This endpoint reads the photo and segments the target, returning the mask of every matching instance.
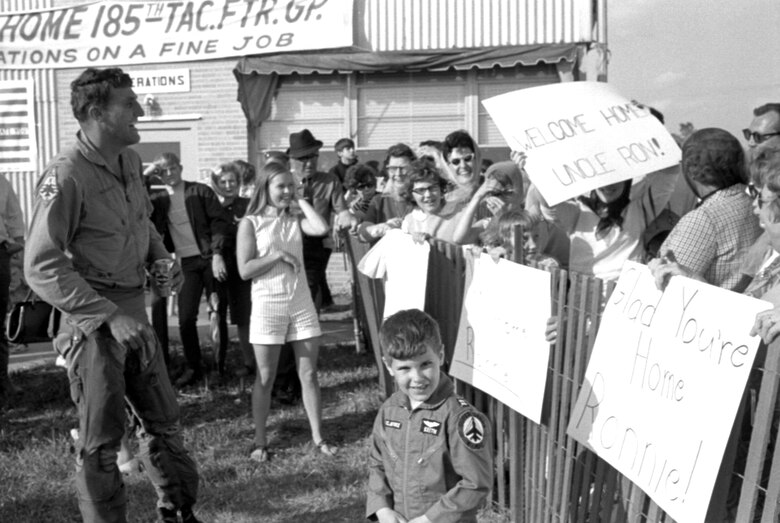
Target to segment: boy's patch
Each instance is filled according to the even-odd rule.
[[[471,406],[466,400],[460,397],[457,397],[457,400],[460,405],[464,407],[468,407]]]
[[[426,419],[422,419],[420,430],[422,433],[436,436],[439,434],[441,427],[441,422],[433,420]]]
[[[57,181],[56,170],[52,170],[51,172],[42,183],[39,189],[38,193],[42,200],[46,201],[50,201],[54,199],[59,192]]]
[[[466,411],[461,414],[458,420],[458,434],[462,440],[470,449],[475,450],[482,449],[485,445],[485,433],[486,421],[483,415],[470,411]]]
[[[386,419],[385,421],[384,419],[384,426],[388,428],[399,429],[401,429],[402,425],[400,421],[390,420]]]

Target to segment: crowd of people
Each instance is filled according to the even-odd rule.
[[[175,389],[199,383],[206,373],[196,323],[204,298],[218,322],[217,371],[227,373],[228,320],[237,327],[242,376],[254,375],[251,408],[255,434],[247,455],[260,463],[273,458],[265,432],[275,378],[286,353],[298,375],[314,448],[328,457],[338,452],[322,431],[322,408],[317,372],[320,334],[319,313],[334,304],[325,275],[333,248],[331,230],[345,229],[372,245],[397,228],[421,243],[433,238],[461,245],[474,245],[493,256],[531,261],[542,267],[559,267],[607,280],[616,280],[625,260],[647,263],[662,288],[672,275],[683,275],[773,302],[776,308],[759,314],[753,331],[769,343],[780,331],[780,103],[759,106],[744,133],[747,149],[725,129],[696,130],[682,145],[681,165],[597,189],[556,205],[549,205],[524,171],[526,154],[513,151],[508,158],[487,160],[468,131],[455,130],[439,141],[391,145],[382,164],[359,162],[354,141],[345,137],[334,144],[339,161],[327,172],[319,169],[320,142],[307,128],[291,134],[286,151],[268,151],[259,170],[244,160],[229,161],[207,172],[206,183],[183,180],[184,166],[176,154],[164,152],[145,168],[131,146],[141,139],[135,125],[143,111],[123,70],[89,68],[71,83],[71,106],[80,127],[74,145],[58,154],[41,173],[25,248],[25,276],[31,289],[66,315],[53,345],[65,361],[78,414],[76,487],[84,521],[124,521],[125,493],[117,462],[129,415],[137,425],[141,461],[156,488],[161,521],[194,522],[199,473],[182,440]],[[403,311],[386,319],[379,333],[385,362],[399,389],[381,408],[373,431],[366,515],[382,521],[473,521],[492,484],[491,440],[485,416],[454,394],[451,381],[440,373],[442,346],[436,322],[422,311]],[[169,288],[175,291],[185,366],[175,375],[168,346]],[[418,488],[407,485],[393,462],[416,455]],[[25,241],[11,221],[1,244],[8,249]],[[167,277],[154,273],[151,264],[159,260],[175,260]],[[153,295],[151,324],[144,307],[147,281]],[[677,208],[669,220],[671,200],[692,202]],[[411,422],[425,428],[408,437]],[[4,370],[0,387],[10,387]]]

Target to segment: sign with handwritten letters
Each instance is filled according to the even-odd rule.
[[[109,0],[33,11],[21,11],[0,14],[0,69],[56,68],[181,62],[294,51],[323,49],[349,46],[353,44],[353,0],[261,0],[113,1]]]
[[[658,290],[648,267],[628,261],[605,309],[579,395],[567,429],[569,434],[604,459],[641,488],[662,508],[677,521],[683,523],[704,521],[721,461],[760,340],[748,335],[757,313],[771,307],[769,303],[683,277],[673,277],[663,293]]]
[[[473,256],[471,251],[465,251],[467,263],[466,278],[466,290],[457,339],[449,372],[453,376],[482,390],[535,422],[540,423],[548,368],[550,346],[545,340],[546,323],[551,313],[550,276],[548,272],[513,263],[503,259],[496,263],[487,255]]]
[[[4,80],[0,85],[0,146],[0,172],[17,171],[37,171],[37,146],[34,99],[34,85],[33,80]]]
[[[600,187],[676,165],[681,160],[681,152],[674,139],[649,110],[623,97],[610,85],[598,82],[566,82],[518,90],[487,99],[482,102],[510,148],[527,154],[526,171],[549,204],[552,205]]]

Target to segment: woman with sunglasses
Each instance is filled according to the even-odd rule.
[[[683,175],[700,202],[698,206],[681,218],[659,250],[661,257],[648,263],[660,287],[664,287],[669,278],[675,274],[683,274],[701,279],[710,284],[738,292],[742,291],[746,282],[741,270],[750,248],[761,234],[759,222],[751,209],[753,202],[747,193],[744,154],[738,139],[723,129],[707,128],[696,131],[684,142],[682,161]],[[777,197],[767,189],[766,197]]]
[[[372,200],[377,192],[377,174],[372,168],[365,164],[358,163],[347,168],[344,176],[345,200],[350,213],[356,217],[358,221],[362,221]]]
[[[448,182],[440,173],[433,161],[428,158],[424,158],[411,163],[409,167],[409,175],[402,192],[407,200],[412,206],[412,210],[404,219],[401,225],[401,230],[412,235],[416,241],[420,242],[435,238],[454,243],[454,236],[462,213],[454,212],[453,207],[445,204],[445,195]],[[465,235],[469,243],[475,241],[479,234],[479,230],[473,228]]]
[[[481,154],[476,142],[466,130],[458,130],[447,135],[442,144],[443,148],[443,171],[448,179],[448,184],[446,200],[458,210],[458,206],[463,206],[470,200],[479,185],[480,181]]]

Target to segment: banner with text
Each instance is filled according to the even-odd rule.
[[[353,45],[353,0],[190,0],[186,2],[174,1],[106,1],[40,10],[0,14],[0,69],[41,68],[72,68],[76,67],[180,62],[283,52],[345,47]]]
[[[34,81],[30,80],[4,80],[0,86],[0,172],[21,171],[37,171],[37,146],[34,103]]]
[[[466,290],[457,339],[449,374],[482,390],[531,420],[540,424],[549,359],[550,345],[545,340],[546,323],[551,314],[550,276],[548,272],[513,263],[503,259],[496,263],[486,254],[476,257],[467,249],[466,253]]]
[[[771,307],[769,303],[683,277],[673,277],[663,293],[658,290],[648,267],[628,261],[604,311],[583,383],[568,426],[568,433],[605,460],[645,491],[657,504],[678,522],[704,522],[719,468],[760,339],[748,335],[757,312]]]
[[[649,110],[623,97],[610,85],[598,82],[566,82],[518,90],[483,100],[483,104],[511,149],[526,152],[526,170],[550,206],[599,187],[676,165],[681,160],[681,152],[675,140]]]

